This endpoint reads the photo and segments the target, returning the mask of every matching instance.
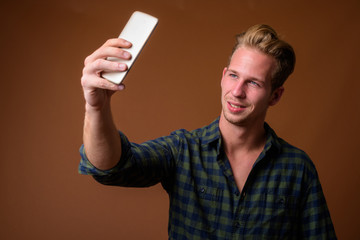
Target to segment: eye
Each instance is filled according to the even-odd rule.
[[[229,76],[234,79],[237,79],[239,77],[237,75],[233,73],[229,73]]]
[[[249,81],[249,84],[257,87],[260,87],[259,83],[258,83],[255,81]]]

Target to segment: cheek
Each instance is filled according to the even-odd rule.
[[[248,99],[255,105],[261,107],[267,107],[269,104],[269,96],[267,94],[259,93],[257,94],[248,94]]]
[[[221,90],[223,94],[224,95],[225,95],[229,92],[231,92],[232,88],[233,87],[231,82],[226,80],[227,79],[222,79],[221,84]]]

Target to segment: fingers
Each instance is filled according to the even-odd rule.
[[[86,94],[87,91],[92,91],[95,89],[101,89],[115,91],[123,90],[124,89],[124,85],[120,84],[120,85],[113,83],[99,76],[95,75],[85,74],[81,79],[81,84]]]
[[[86,102],[86,106],[91,106],[91,109],[96,109],[97,111],[110,104],[110,99],[114,92],[125,89],[123,84],[118,85],[101,77],[102,72],[119,72],[127,70],[127,64],[107,60],[111,57],[127,60],[131,58],[131,55],[125,50],[131,47],[131,44],[123,39],[110,39],[104,43],[104,44],[85,59],[84,64],[83,73],[81,78],[81,82]]]
[[[118,38],[111,38],[113,39],[109,39],[102,45],[105,46],[109,46],[125,48],[129,48],[133,45],[130,42],[125,40],[126,39]]]
[[[101,59],[99,58],[105,59],[108,57],[115,57],[127,60],[129,60],[131,57],[130,53],[125,50],[126,49],[131,47],[132,45],[131,43],[123,39],[109,39],[98,49],[92,54],[86,58],[84,63],[85,65],[96,60],[97,59]]]
[[[131,54],[124,49],[131,47],[131,43],[130,43],[123,39],[109,39],[98,49],[92,54],[86,58],[84,62],[83,75],[81,80],[83,88],[98,88],[110,90],[121,90],[124,88],[123,85],[117,85],[106,80],[101,77],[101,72],[121,72],[127,70],[127,64],[106,60],[110,57],[120,58],[127,60],[131,59]]]
[[[127,70],[127,66],[125,63],[121,63],[112,61],[110,61],[103,59],[98,59],[96,60],[88,63],[83,69],[83,75],[90,74],[94,74],[100,77],[101,76],[101,72],[118,72],[125,71]]]

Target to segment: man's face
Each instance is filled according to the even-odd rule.
[[[271,75],[276,65],[275,59],[274,58],[251,48],[241,47],[235,51],[228,67],[224,69],[221,82],[222,94],[222,113],[221,117],[229,123],[241,126],[256,123],[263,123],[268,106],[276,104],[280,98],[283,91],[282,86],[272,92],[271,85]]]

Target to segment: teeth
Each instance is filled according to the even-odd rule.
[[[235,108],[241,108],[241,106],[234,105],[230,103],[231,106]]]

